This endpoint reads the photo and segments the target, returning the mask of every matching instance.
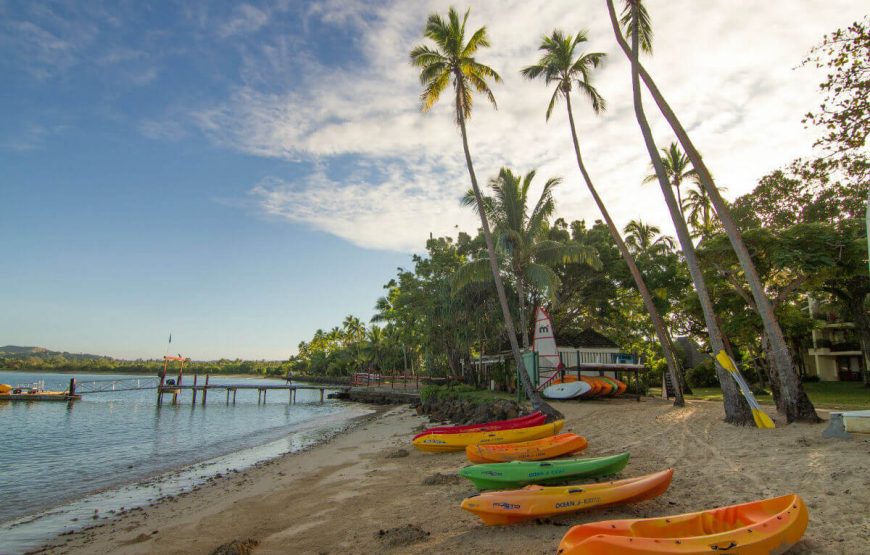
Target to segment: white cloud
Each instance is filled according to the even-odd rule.
[[[325,23],[353,28],[360,39],[348,45],[364,62],[341,69],[306,62],[305,72],[295,79],[293,89],[279,93],[249,84],[238,88],[226,101],[194,115],[199,127],[219,144],[251,154],[293,160],[314,160],[327,167],[340,156],[376,168],[339,184],[319,172],[304,182],[269,179],[256,186],[253,193],[268,213],[307,224],[367,247],[400,250],[419,248],[431,232],[449,232],[454,223],[473,226],[469,211],[458,208],[457,199],[468,184],[458,133],[453,123],[448,97],[428,115],[418,111],[419,85],[407,59],[410,48],[423,41],[421,29],[431,11],[446,12],[447,2],[410,3],[396,2],[374,7],[363,4],[320,2],[308,12]],[[778,4],[739,0],[727,4],[684,0],[680,2],[648,1],[656,33],[654,58],[644,61],[701,149],[715,175],[732,197],[750,191],[759,177],[807,151],[814,137],[800,125],[801,115],[818,104],[817,85],[821,74],[809,69],[792,70],[822,35],[859,17],[863,11],[850,0],[796,3],[800,9],[782,10]],[[506,81],[495,89],[500,111],[494,111],[480,99],[468,130],[478,178],[482,184],[504,164],[523,171],[539,167],[539,176],[563,175],[567,180],[556,193],[561,217],[594,220],[599,216],[576,171],[564,109],[561,105],[547,125],[543,115],[550,93],[542,83],[526,83],[517,72],[536,60],[539,37],[556,27],[569,31],[590,30],[585,50],[606,52],[609,58],[596,77],[596,84],[607,99],[611,110],[596,119],[578,96],[575,110],[585,161],[618,224],[639,217],[671,230],[658,188],[640,185],[649,164],[633,114],[628,64],[615,44],[603,1],[517,1],[475,6],[468,24],[474,29],[486,23],[494,46],[480,53],[479,59],[497,69]],[[674,139],[649,98],[645,105],[660,147]]]
[[[218,34],[223,38],[241,34],[250,33],[258,30],[264,26],[269,20],[269,13],[249,4],[242,4],[236,8],[234,16],[218,28]]]
[[[185,137],[187,133],[182,125],[176,121],[172,120],[164,120],[144,119],[139,124],[139,130],[145,137],[156,140],[164,140],[172,142],[178,141]]]

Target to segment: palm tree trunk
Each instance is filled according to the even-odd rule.
[[[640,75],[660,110],[672,128],[698,174],[701,185],[708,195],[737,256],[757,306],[759,315],[770,340],[771,352],[774,359],[770,361],[779,377],[783,399],[783,405],[787,407],[786,418],[788,422],[798,421],[813,422],[820,421],[812,403],[807,396],[796,372],[794,362],[780,326],[748,250],[725,202],[722,198],[701,156],[673,111],[660,92],[650,76],[637,61],[634,72]],[[627,56],[636,58],[620,34],[616,39]],[[612,7],[612,0],[607,0],[612,20],[616,17]]]
[[[529,331],[524,283],[519,275],[517,275],[518,311],[519,309],[520,326],[522,331],[523,345],[523,349],[529,349],[530,346]]]
[[[715,321],[713,307],[685,221],[680,216],[680,211],[668,180],[650,129],[643,110],[638,70],[638,25],[634,23],[633,28],[631,53],[630,58],[632,68],[631,73],[635,114],[670,213],[701,305],[712,348],[715,354],[723,349],[722,337]],[[751,424],[754,420],[746,400],[742,397],[728,372],[717,363],[716,368],[723,394],[726,421],[735,424]],[[621,38],[619,25],[611,0],[607,0],[612,26],[617,39]]]
[[[579,146],[570,98],[570,94],[566,94],[566,101],[574,148],[578,166],[589,190],[606,223],[611,234],[635,282],[646,308],[649,313],[666,360],[672,383],[675,384],[675,406],[684,406],[685,402],[679,377],[676,357],[667,330],[641,274],[635,262],[604,204],[593,184],[583,162]]]
[[[492,272],[497,294],[501,307],[507,335],[510,342],[513,356],[518,369],[520,384],[534,409],[542,412],[552,419],[559,418],[561,414],[544,401],[532,385],[521,355],[516,332],[508,304],[503,284],[500,276],[495,249],[480,192],[475,174],[468,144],[464,113],[462,109],[460,91],[457,87],[456,103],[457,117],[460,126],[466,162],[480,217]]]

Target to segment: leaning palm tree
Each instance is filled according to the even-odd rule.
[[[673,142],[666,148],[661,150],[662,155],[661,160],[665,170],[668,179],[675,190],[678,204],[682,210],[683,204],[681,187],[684,182],[689,181],[693,182],[697,180],[697,172],[693,169],[687,156],[682,152],[677,144]],[[657,182],[657,175],[653,173],[645,177],[642,183]],[[651,164],[651,169],[654,171]]]
[[[546,112],[546,119],[549,120],[556,102],[562,96],[565,100],[575,154],[579,169],[621,255],[627,265],[650,316],[665,357],[672,382],[676,390],[675,404],[681,407],[684,403],[683,396],[678,384],[678,364],[667,329],[655,305],[651,294],[636,264],[595,187],[582,159],[571,102],[571,93],[575,84],[591,103],[593,111],[598,114],[606,109],[606,103],[604,99],[591,83],[591,73],[601,62],[606,54],[577,52],[577,46],[587,40],[586,33],[582,31],[573,36],[554,30],[550,36],[544,36],[539,48],[543,53],[537,64],[524,68],[521,74],[530,79],[543,77],[547,85],[552,83],[556,85]]]
[[[435,49],[425,45],[416,46],[410,53],[411,64],[420,69],[420,81],[424,88],[421,98],[423,111],[429,111],[440,98],[445,89],[452,83],[454,92],[455,118],[460,129],[467,168],[477,204],[487,248],[492,275],[501,307],[506,331],[518,371],[521,386],[534,408],[554,417],[559,414],[543,400],[532,385],[521,355],[503,284],[499,272],[497,256],[476,177],[468,144],[466,121],[472,114],[473,92],[482,93],[496,108],[496,102],[487,80],[500,82],[501,78],[495,70],[477,61],[474,57],[478,50],[489,46],[490,42],[485,27],[478,28],[466,41],[465,28],[470,9],[461,18],[456,10],[450,7],[446,21],[438,14],[432,14],[428,17],[423,35],[435,43]]]
[[[532,170],[524,176],[517,175],[508,168],[502,168],[497,176],[491,179],[489,184],[492,196],[483,195],[483,203],[487,218],[493,225],[493,232],[497,253],[501,258],[499,266],[507,269],[516,291],[518,300],[518,310],[524,348],[530,347],[528,318],[530,311],[530,296],[549,298],[551,302],[556,300],[556,292],[560,286],[559,278],[552,268],[556,265],[571,262],[580,262],[596,268],[600,268],[600,261],[594,248],[574,243],[563,243],[548,238],[549,222],[555,211],[554,188],[561,182],[561,178],[550,178],[545,182],[539,198],[530,211],[529,191],[537,171]],[[454,283],[458,289],[473,281],[481,281],[488,278],[487,260],[474,260],[462,266],[455,276]],[[463,206],[477,206],[473,191],[469,190],[462,200]]]
[[[698,181],[707,193],[742,268],[770,345],[769,354],[772,372],[776,372],[780,383],[782,403],[787,421],[799,421],[816,422],[820,420],[798,377],[792,356],[763,284],[747,247],[727,205],[716,186],[712,176],[701,156],[685,129],[649,74],[639,62],[639,52],[628,44],[624,36],[618,32],[618,23],[612,0],[605,0],[618,44],[624,53],[633,63],[633,70],[644,83],[661,112],[672,128],[698,175]],[[652,28],[648,14],[642,4],[642,0],[625,0],[626,13],[637,14],[641,48],[648,53],[652,50]],[[630,22],[631,17],[622,17],[625,23]]]
[[[711,299],[702,275],[697,255],[672,187],[654,141],[649,123],[646,118],[643,107],[638,72],[638,54],[641,47],[648,51],[651,47],[652,36],[647,12],[639,0],[626,0],[626,5],[621,20],[631,38],[631,73],[634,110],[650,159],[652,163],[675,228],[694,285],[698,296],[714,354],[725,350],[721,332],[716,320]],[[725,368],[717,364],[716,368],[723,394],[726,421],[736,424],[748,424],[753,422],[753,415],[747,402],[739,393],[736,385]],[[616,21],[611,0],[607,0],[614,32],[621,39],[620,23]]]

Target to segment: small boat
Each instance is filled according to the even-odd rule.
[[[573,526],[561,541],[557,554],[562,555],[651,554],[667,554],[694,555],[724,553],[746,555],[784,553],[802,538],[808,523],[808,510],[799,495],[792,494],[780,497],[674,516],[643,519],[614,520]]]
[[[475,463],[510,462],[515,460],[528,461],[534,461],[550,459],[561,456],[576,453],[586,448],[588,444],[584,437],[571,433],[564,433],[541,439],[500,445],[470,445],[466,447],[466,455],[470,462]]]
[[[486,525],[503,525],[512,524],[532,519],[551,516],[594,508],[637,502],[657,497],[666,491],[672,480],[673,468],[657,473],[616,481],[580,485],[558,486],[547,486],[531,485],[518,490],[485,492],[462,501],[461,508],[477,515]]]
[[[42,389],[41,383],[30,386],[18,386],[14,387],[8,384],[0,384],[0,401],[72,401],[81,399],[81,395],[76,394],[72,394],[68,391],[54,391]]]
[[[473,465],[460,469],[459,475],[473,482],[477,490],[509,489],[534,484],[544,484],[563,483],[583,479],[611,475],[621,471],[628,462],[629,453],[622,453],[614,456],[592,458],[538,462],[529,462],[519,461]]]
[[[501,444],[528,441],[552,436],[560,432],[564,424],[564,420],[557,421],[537,426],[505,430],[453,433],[444,434],[438,433],[423,435],[413,440],[413,445],[419,450],[426,452],[442,452],[463,451],[468,445],[487,444]]]
[[[545,423],[546,416],[538,410],[530,414],[507,420],[495,421],[477,424],[450,426],[440,426],[427,429],[415,435],[414,439],[426,435],[436,433],[458,433],[467,432],[490,431],[512,429],[541,425]]]
[[[564,400],[576,398],[591,390],[591,386],[585,382],[579,381],[564,382],[546,387],[542,392],[543,397],[550,399]]]
[[[603,376],[597,378],[605,384],[609,389],[605,389],[602,394],[609,397],[614,396],[618,393],[619,388],[616,382],[610,378]]]

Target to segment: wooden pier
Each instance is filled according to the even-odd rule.
[[[323,404],[327,390],[344,390],[350,388],[324,385],[305,385],[297,384],[275,385],[239,384],[208,384],[208,375],[205,384],[199,385],[176,385],[172,384],[158,386],[158,396],[157,401],[158,405],[162,405],[164,395],[168,394],[172,395],[172,403],[177,404],[179,395],[184,391],[192,391],[192,404],[196,404],[198,395],[201,391],[202,397],[201,403],[205,406],[207,397],[209,391],[218,390],[225,390],[226,396],[226,404],[235,403],[237,390],[258,390],[258,403],[266,403],[268,391],[288,391],[288,403],[296,403],[296,392],[300,390],[318,390],[320,394],[319,402]]]

